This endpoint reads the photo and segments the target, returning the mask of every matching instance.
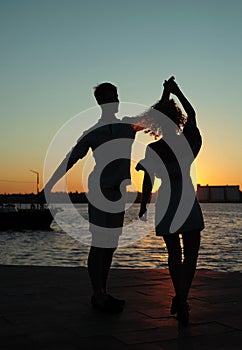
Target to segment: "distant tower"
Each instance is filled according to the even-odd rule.
[[[30,169],[30,171],[36,174],[37,176],[36,184],[37,194],[39,193],[39,172],[38,172],[34,170]]]

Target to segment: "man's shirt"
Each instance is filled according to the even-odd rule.
[[[130,164],[131,148],[137,131],[130,122],[137,120],[137,118],[124,117],[122,120],[116,118],[109,124],[101,119],[92,127],[83,133],[71,151],[67,155],[68,159],[68,169],[70,167],[85,156],[91,147],[95,161],[95,166],[92,172],[89,176],[89,191],[99,180],[100,188],[115,188],[119,187],[122,181],[127,180],[130,182]]]

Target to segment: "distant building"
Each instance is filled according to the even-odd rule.
[[[202,187],[199,183],[197,186],[197,197],[200,203],[201,202],[241,202],[241,193],[239,189],[239,185],[211,186],[207,185]]]

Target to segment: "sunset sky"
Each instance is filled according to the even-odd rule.
[[[74,116],[94,106],[93,87],[100,82],[109,81],[118,86],[121,101],[134,103],[150,106],[160,98],[163,80],[174,74],[181,88],[192,103],[197,113],[198,124],[203,138],[203,145],[196,162],[196,181],[202,185],[239,185],[242,191],[242,64],[242,2],[238,0],[171,1],[155,0],[92,1],[72,0],[0,0],[0,33],[1,63],[0,67],[1,85],[1,102],[0,106],[1,126],[0,132],[1,156],[0,193],[28,193],[36,191],[35,176],[29,169],[38,170],[42,183],[44,162],[48,147],[58,130]],[[82,163],[80,161],[69,176],[68,190],[80,190],[78,178]],[[80,123],[80,133],[97,121],[99,115],[94,113],[93,117]]]

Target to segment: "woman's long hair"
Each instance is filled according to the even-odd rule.
[[[186,117],[182,112],[182,111],[178,105],[176,103],[174,99],[169,99],[168,101],[161,103],[159,102],[155,105],[152,107],[161,112],[171,119],[177,126],[180,131],[181,131],[186,121]]]

